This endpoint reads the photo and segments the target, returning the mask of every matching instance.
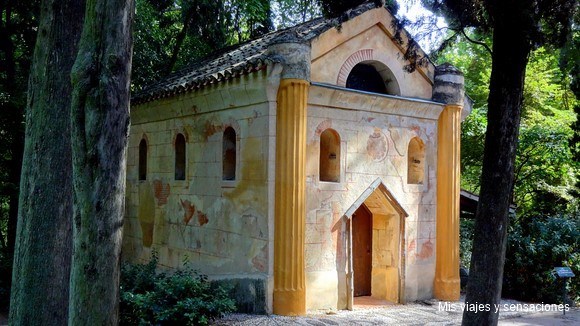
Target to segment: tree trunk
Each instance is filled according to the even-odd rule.
[[[16,239],[16,235],[19,206],[18,207],[19,200],[19,190],[18,186],[20,181],[23,159],[23,153],[24,141],[23,143],[24,133],[22,129],[18,128],[15,132],[14,130],[15,136],[12,140],[11,152],[12,156],[10,162],[10,182],[14,185],[14,189],[10,189],[9,200],[9,205],[7,229],[7,244],[6,253],[8,261],[13,261]]]
[[[187,10],[184,21],[183,26],[177,35],[176,38],[174,47],[168,62],[164,70],[164,75],[169,75],[173,70],[177,61],[185,39],[191,25],[194,14],[197,12],[197,6],[193,5],[187,6]]]
[[[525,71],[531,47],[527,17],[531,3],[525,4],[528,0],[496,2],[490,10],[494,23],[493,40],[492,69],[488,102],[488,123],[484,150],[483,167],[481,181],[480,200],[477,208],[470,273],[467,289],[466,302],[462,325],[497,325],[498,317],[495,309],[500,302],[506,246],[508,223],[508,211],[512,196],[515,160],[524,84]],[[472,304],[484,304],[489,311],[474,311]]]
[[[72,129],[73,172],[74,188],[73,251],[70,287],[69,325],[116,325],[118,320],[119,272],[124,206],[126,156],[129,122],[129,87],[131,59],[131,26],[133,18],[133,0],[88,0],[85,16],[85,24],[72,76],[73,92],[71,121]]]
[[[63,325],[67,323],[69,276],[71,249],[72,191],[70,139],[70,121],[62,118],[70,115],[70,101],[71,89],[69,75],[76,56],[82,23],[83,0],[70,0],[66,1],[44,0],[41,6],[41,16],[38,35],[31,68],[26,118],[26,134],[21,183],[11,298],[10,325]]]

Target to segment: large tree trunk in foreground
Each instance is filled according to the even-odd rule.
[[[492,12],[494,21],[492,67],[488,105],[488,123],[485,142],[480,198],[477,210],[469,281],[467,287],[466,304],[489,304],[490,311],[464,311],[462,325],[496,325],[499,317],[495,312],[496,304],[500,303],[507,236],[508,220],[508,211],[512,196],[515,160],[524,84],[525,71],[531,46],[526,10],[532,5],[519,3],[527,0],[496,2]]]
[[[25,147],[23,160],[16,242],[15,246],[10,317],[10,325],[63,325],[67,323],[69,278],[71,251],[72,191],[70,139],[70,121],[64,117],[70,115],[70,71],[75,59],[82,25],[84,0],[44,0],[41,7],[41,16],[30,76],[26,121]]]
[[[129,81],[131,61],[131,27],[133,16],[133,0],[88,0],[84,27],[77,59],[73,68],[72,133],[74,195],[73,246],[73,256],[71,274],[69,325],[116,325],[118,320],[119,273],[124,207],[126,156],[129,122]]]

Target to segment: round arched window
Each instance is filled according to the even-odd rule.
[[[398,83],[390,69],[385,65],[377,61],[364,61],[355,65],[350,72],[347,78],[345,87],[349,88],[364,91],[383,94],[394,95],[400,95],[400,89]]]

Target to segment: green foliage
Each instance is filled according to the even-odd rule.
[[[486,116],[487,112],[482,108],[475,108],[467,118],[463,121],[461,131],[461,188],[475,193],[479,193],[479,182],[482,166],[482,158],[484,147],[484,140],[487,123]]]
[[[225,30],[223,26],[223,18],[221,2],[209,1],[197,1],[193,2],[177,0],[173,1],[137,0],[134,27],[134,52],[132,74],[132,82],[134,90],[138,90],[143,86],[173,71],[189,60],[194,60],[209,53],[213,49],[223,47],[226,42]]]
[[[317,0],[321,8],[322,12],[325,17],[329,17],[331,18],[338,17],[342,14],[347,10],[355,7],[365,2],[367,0],[329,0],[331,1],[325,0]]]
[[[349,9],[353,8],[363,3],[368,2],[373,2],[378,7],[385,6],[395,15],[398,9],[398,3],[394,0],[332,0],[317,0],[322,12],[325,17],[331,17],[329,18],[339,17],[345,12]]]
[[[234,44],[259,36],[272,30],[270,1],[266,0],[221,1],[205,0],[196,1],[176,0],[137,0],[134,27],[134,51],[132,77],[132,90],[136,91],[158,79],[222,48]]]
[[[570,125],[575,121],[575,117],[572,107],[578,103],[576,97],[570,90],[568,86],[570,83],[570,76],[563,73],[559,66],[560,51],[548,51],[544,48],[540,48],[531,54],[526,72],[526,82],[524,90],[524,101],[522,118],[524,123],[528,125],[536,124],[540,124],[552,126],[566,126],[566,132],[571,134],[571,130]]]
[[[512,225],[508,233],[508,248],[504,273],[504,294],[523,300],[553,302],[560,302],[561,290],[549,273],[556,266],[569,266],[576,271],[580,271],[580,256],[578,248],[579,230],[578,218],[563,217],[553,218],[536,218],[535,216],[553,216],[564,213],[568,216],[577,216],[578,208],[577,184],[578,162],[574,159],[570,139],[573,133],[574,113],[572,108],[579,103],[568,87],[571,75],[562,73],[559,67],[560,52],[541,48],[532,53],[527,67],[522,119],[515,166],[514,199],[517,206],[517,219],[512,217]],[[487,102],[491,72],[491,57],[484,47],[467,42],[463,39],[440,55],[438,62],[451,62],[465,72],[466,92],[474,101],[474,109],[462,124],[461,169],[461,187],[478,194],[482,167],[485,134],[487,127]],[[469,266],[473,234],[472,221],[462,219],[460,233],[460,260],[462,265]],[[578,302],[580,288],[577,277],[570,286],[570,291]],[[489,44],[490,40],[478,35],[470,35],[475,39],[483,39]]]
[[[24,134],[24,111],[26,104],[26,94],[31,58],[36,38],[40,1],[36,0],[29,1],[3,1],[0,7],[0,310],[7,308],[11,281],[13,241],[15,232],[16,216],[18,201],[18,193]]]
[[[561,54],[559,60],[559,65],[565,76],[570,77],[570,89],[577,99],[580,99],[580,29],[576,28],[561,51]],[[572,154],[575,162],[580,162],[580,101],[576,101],[573,109],[576,117],[576,121],[571,126],[573,134],[569,141]],[[580,169],[578,169],[576,173],[576,188],[573,195],[577,198],[580,198]],[[580,10],[578,10],[574,18],[574,23],[576,27],[580,24]]]
[[[562,46],[571,30],[571,19],[577,10],[577,0],[547,0],[525,1],[499,1],[493,2],[482,0],[421,0],[424,6],[438,16],[445,17],[450,29],[459,34],[468,28],[476,28],[483,34],[490,35],[493,31],[495,20],[514,20],[519,16],[522,30],[525,31],[529,42],[535,47],[546,45]],[[520,16],[513,15],[514,12],[524,13]]]
[[[207,325],[213,320],[235,309],[234,301],[227,297],[226,291],[220,287],[212,286],[206,276],[202,275],[188,267],[176,271],[170,274],[157,271],[158,258],[156,252],[147,264],[142,265],[134,264],[124,264],[121,271],[120,300],[120,325]]]
[[[298,0],[294,1],[288,0],[276,0],[272,2],[274,13],[274,21],[277,29],[287,28],[313,19],[321,15],[318,1],[306,0]]]
[[[576,163],[573,161],[568,141],[570,134],[569,126],[563,125],[535,124],[530,126],[526,125],[521,126],[519,145],[516,162],[514,199],[518,207],[518,213],[523,217],[540,213],[544,215],[552,215],[564,212],[574,211],[578,204],[578,199],[573,197],[571,193],[575,184],[575,175],[574,171]]]
[[[11,256],[8,252],[7,248],[6,239],[8,224],[8,202],[0,202],[0,312],[9,306],[10,290],[10,286],[11,280],[9,279],[11,275],[12,263],[10,260]]]
[[[509,232],[504,273],[503,294],[516,299],[550,303],[561,302],[561,286],[556,283],[554,278],[551,274],[552,268],[560,266],[569,266],[577,275],[580,270],[580,216],[574,217],[537,217],[526,223],[512,223]],[[568,283],[568,290],[572,300],[580,302],[580,277],[574,277]]]
[[[462,218],[460,221],[460,265],[469,269],[471,261],[472,246],[473,240],[475,219],[470,219]]]
[[[237,43],[242,42],[248,39],[255,38],[273,30],[273,24],[271,20],[272,11],[270,0],[254,0],[234,1],[232,0],[224,2],[226,12],[231,14],[226,15],[226,26],[229,26],[228,31],[231,38],[229,43]]]
[[[573,108],[578,102],[568,86],[570,79],[569,75],[562,73],[559,67],[559,51],[551,51],[541,48],[532,53],[527,68],[522,119],[515,168],[514,201],[518,208],[518,217],[523,219],[533,214],[550,215],[565,212],[573,213],[578,209],[577,180],[579,166],[574,157],[570,140],[573,134],[572,128],[575,118]],[[491,58],[484,48],[464,40],[439,55],[438,62],[451,62],[465,72],[466,92],[474,101],[474,109],[462,124],[461,169],[461,187],[478,194],[483,156],[483,147],[487,125],[487,99],[489,92],[488,86],[491,73]],[[472,38],[481,38],[473,34]]]

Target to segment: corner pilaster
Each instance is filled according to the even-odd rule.
[[[435,83],[433,89],[433,100],[446,104],[439,118],[438,125],[437,185],[436,267],[434,285],[434,297],[440,300],[453,301],[460,299],[459,251],[459,211],[460,189],[460,132],[461,114],[464,98],[464,82],[463,73],[447,63],[437,67],[435,73]]]
[[[292,43],[270,45],[269,51],[271,56],[276,58],[283,64],[283,69],[277,95],[276,128],[275,200],[274,223],[274,271],[273,314],[289,316],[304,315],[306,311],[305,267],[304,255],[306,208],[305,204],[306,178],[306,140],[307,102],[310,83],[308,79],[310,74],[310,47],[304,44]]]

